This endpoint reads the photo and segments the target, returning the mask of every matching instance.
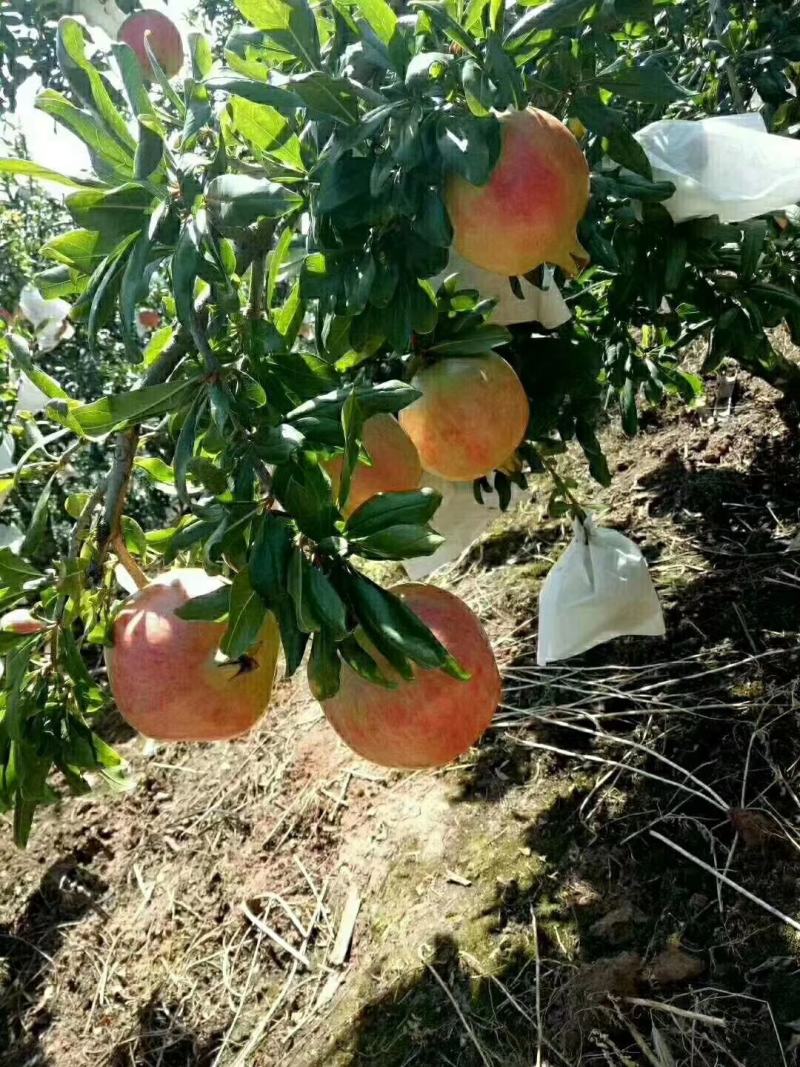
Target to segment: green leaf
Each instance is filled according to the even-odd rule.
[[[376,384],[356,386],[354,392],[363,410],[365,418],[380,412],[396,413],[419,397],[421,392],[408,384],[395,379]],[[287,414],[287,421],[295,422],[305,416],[312,415],[333,420],[339,420],[342,406],[351,392],[350,388],[342,388],[321,395],[302,404]]]
[[[28,160],[4,158],[0,160],[0,174],[6,174],[19,177],[29,177],[35,180],[51,182],[76,189],[84,189],[93,182],[71,177]]]
[[[179,500],[185,504],[189,504],[189,497],[186,483],[188,467],[194,452],[197,427],[200,415],[206,404],[207,398],[204,392],[200,392],[192,402],[181,426],[176,443],[173,459],[174,480]]]
[[[133,176],[133,154],[123,147],[113,138],[104,132],[90,113],[77,108],[62,94],[54,90],[46,89],[36,97],[35,107],[48,114],[71,132],[78,136],[88,148],[95,171],[102,180],[117,180]]]
[[[366,21],[375,34],[382,43],[389,46],[398,32],[398,21],[397,16],[386,0],[354,0],[354,5],[363,15]]]
[[[648,179],[652,179],[652,170],[647,156],[644,150],[627,127],[624,114],[603,104],[598,98],[580,94],[574,100],[573,109],[576,116],[589,130],[603,137],[603,146],[608,155],[615,161]]]
[[[55,380],[32,361],[27,343],[16,334],[10,333],[5,336],[14,362],[35,386],[43,392],[48,398],[67,400],[69,396]]]
[[[56,38],[56,48],[59,65],[75,93],[86,106],[90,108],[106,131],[128,152],[134,152],[136,144],[118,107],[112,100],[104,79],[84,54],[86,42],[82,25],[74,18],[65,15],[59,20]]]
[[[228,73],[213,76],[205,81],[205,87],[212,91],[223,91],[254,103],[268,105],[290,116],[304,103],[299,96],[282,87],[252,80],[251,78]]]
[[[283,231],[269,257],[269,261],[266,292],[266,308],[271,311],[274,300],[280,272],[295,233],[291,227],[287,226]]]
[[[486,71],[474,59],[469,59],[462,68],[462,81],[468,106],[473,114],[479,117],[484,117],[490,113],[495,101],[495,89]]]
[[[137,184],[127,183],[110,190],[86,189],[67,195],[66,206],[77,225],[87,230],[101,232],[104,240],[119,239],[140,231],[145,228],[154,197],[151,191]]]
[[[139,457],[134,460],[134,466],[145,471],[154,482],[171,486],[175,484],[174,469],[158,457]]]
[[[146,269],[151,255],[152,243],[147,232],[143,232],[136,241],[128,257],[122,274],[120,288],[120,312],[121,330],[127,354],[133,362],[140,362],[141,352],[135,322],[137,305],[148,292],[149,275]]]
[[[290,77],[285,83],[302,101],[304,105],[318,116],[327,116],[348,125],[355,123],[358,117],[358,98],[353,90],[352,83],[343,78],[334,78],[320,71],[313,71],[306,74]]]
[[[319,623],[321,627],[332,635],[335,641],[341,640],[347,633],[345,605],[328,578],[316,567],[306,561],[303,576],[303,594],[308,603],[309,612]]]
[[[206,205],[210,215],[223,232],[228,229],[249,226],[261,217],[278,218],[302,205],[303,199],[299,194],[266,178],[260,179],[242,175],[226,174],[213,179],[206,189]]]
[[[125,515],[121,517],[121,527],[125,543],[129,551],[136,555],[143,557],[146,555],[147,547],[147,543],[145,534],[139,523],[131,516]]]
[[[35,504],[20,550],[21,554],[25,556],[34,555],[39,547],[46,532],[48,516],[50,512],[50,499],[56,475],[54,474],[47,481]]]
[[[11,551],[7,546],[0,550],[0,583],[10,589],[18,589],[30,581],[42,578],[42,574],[25,561]]]
[[[251,583],[271,609],[275,610],[286,594],[287,569],[292,550],[293,536],[292,528],[287,520],[267,512],[257,523],[251,544],[248,562]]]
[[[338,692],[340,681],[340,662],[336,645],[329,632],[324,629],[314,634],[308,666],[308,677],[309,687],[315,699],[321,702],[333,696]]]
[[[471,184],[482,185],[488,181],[499,149],[499,125],[494,115],[481,119],[471,115],[453,113],[440,116],[437,126],[437,144],[445,169],[458,174]]]
[[[266,615],[266,606],[257,592],[252,588],[248,569],[244,568],[236,575],[230,588],[229,616],[227,629],[221,641],[220,650],[233,661],[246,654],[257,643]]]
[[[344,446],[343,461],[336,498],[337,507],[342,510],[349,495],[353,473],[358,462],[359,457],[361,433],[365,418],[363,410],[358,401],[354,388],[351,389],[342,406],[341,417]]]
[[[201,378],[175,380],[158,385],[146,386],[132,392],[113,394],[92,403],[70,408],[70,416],[80,428],[84,435],[91,438],[99,438],[125,425],[135,424],[153,416],[179,409],[185,401],[188,394],[199,386]]]
[[[551,2],[534,6],[514,24],[506,35],[505,44],[517,43],[532,35],[548,30],[577,25],[582,15],[594,6],[593,0],[551,0]]]
[[[465,680],[468,676],[454,658],[410,608],[401,600],[357,572],[349,571],[347,586],[352,605],[368,637],[399,671],[396,660],[407,657],[427,669],[442,669],[453,677]]]
[[[446,36],[459,45],[468,53],[475,58],[481,58],[477,43],[473,37],[450,15],[445,4],[431,0],[412,0],[412,7],[425,12],[436,26],[444,32]]]
[[[602,87],[623,98],[651,104],[664,105],[676,100],[694,95],[672,80],[657,60],[652,58],[640,64],[629,65],[625,62],[617,63],[597,75],[596,82]]]
[[[250,23],[264,32],[291,55],[303,60],[309,68],[319,67],[320,61],[320,43],[316,20],[309,4],[304,0],[235,0],[237,8]]]
[[[228,614],[231,597],[231,586],[226,583],[215,590],[192,598],[175,610],[175,614],[182,619],[188,621],[222,622]]]
[[[232,126],[240,136],[244,138],[255,152],[270,155],[302,174],[305,170],[299,141],[286,118],[276,108],[235,97],[229,104]]]
[[[389,527],[365,537],[350,537],[349,542],[353,552],[366,558],[377,560],[401,560],[430,555],[444,543],[445,538],[423,525],[403,524]]]
[[[349,516],[343,527],[343,533],[348,538],[364,538],[397,525],[424,525],[430,521],[441,503],[441,494],[435,490],[427,487],[419,490],[377,494],[366,501]]]
[[[527,105],[528,100],[521,73],[504,47],[500,35],[492,30],[487,33],[486,47],[487,51],[487,71],[497,87],[494,104],[501,108],[511,106],[520,109]]]
[[[429,348],[430,352],[445,356],[465,356],[486,354],[501,345],[508,343],[511,339],[511,334],[507,328],[499,325],[488,323],[482,323],[470,330],[467,335],[436,343]]]
[[[359,643],[355,636],[350,636],[338,645],[340,656],[354,672],[366,680],[372,683],[388,689],[397,689],[397,683],[384,675],[375,660]]]

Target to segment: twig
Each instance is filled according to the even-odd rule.
[[[490,1061],[487,1057],[477,1037],[463,1013],[454,996],[447,984],[432,965],[425,960],[423,960],[425,966],[442,989],[453,1007],[466,1032],[477,1051],[483,1064],[487,1067],[493,1067]]]
[[[751,901],[776,918],[800,932],[800,923],[772,906],[711,866],[656,831],[650,830],[650,835],[672,849]]]
[[[255,927],[270,938],[273,942],[293,957],[296,961],[307,969],[311,970],[311,964],[307,956],[303,953],[299,951],[259,918],[252,913],[246,904],[242,904],[242,910],[246,916]]]
[[[263,312],[266,292],[266,272],[267,254],[265,250],[259,250],[253,258],[251,268],[249,308],[247,312],[248,318],[255,319],[260,318]]]
[[[665,1012],[712,1026],[726,1027],[729,1023],[723,1018],[712,1016],[682,1008],[673,1005],[639,997],[624,997],[625,1002],[632,1005]]]
[[[105,504],[103,517],[100,524],[98,540],[98,562],[102,564],[112,541],[120,531],[120,521],[127,499],[139,437],[139,426],[133,426],[117,434],[115,442],[115,455],[105,488]],[[191,338],[187,331],[180,330],[158,359],[149,369],[142,382],[142,386],[150,386],[164,383],[189,349]]]
[[[136,585],[138,589],[142,589],[149,585],[149,580],[146,574],[132,556],[128,550],[122,534],[119,534],[113,539],[112,544],[121,565],[122,565]]]
[[[737,112],[744,113],[746,109],[743,96],[730,55],[728,55],[723,64],[723,69],[726,75]],[[721,0],[709,0],[709,12],[713,29],[721,44],[725,44],[722,39],[726,28],[722,21]]]

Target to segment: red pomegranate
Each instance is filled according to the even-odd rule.
[[[128,44],[135,52],[144,76],[148,79],[153,79],[153,71],[145,46],[145,36],[149,33],[150,49],[167,77],[171,78],[178,74],[183,65],[184,59],[183,43],[177,27],[167,16],[156,10],[141,10],[133,13],[126,18],[119,30],[118,39],[122,42]]]
[[[585,212],[589,198],[589,167],[575,137],[562,122],[549,113],[533,108],[500,115],[502,142],[500,155],[487,183],[477,187],[458,175],[449,178],[445,199],[454,231],[454,245],[457,252],[474,265],[502,275],[523,275],[544,263],[554,264],[573,276],[588,262],[588,255],[577,240],[576,227]]]
[[[388,663],[362,638],[366,647],[379,664],[385,676],[398,684],[392,691],[367,682],[347,665],[342,665],[340,689],[334,697],[322,702],[325,715],[344,742],[361,756],[384,766],[408,769],[443,766],[470,748],[487,728],[501,698],[501,680],[489,640],[477,618],[458,596],[431,585],[411,583],[395,587],[393,591],[417,614],[471,675],[469,681],[459,681],[442,672],[416,667],[413,680],[407,682],[399,678]]]

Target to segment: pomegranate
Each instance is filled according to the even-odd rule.
[[[364,446],[372,461],[372,466],[359,463],[353,472],[348,497],[341,512],[347,517],[368,499],[380,492],[393,492],[417,489],[420,483],[422,471],[418,454],[414,444],[395,418],[387,413],[379,413],[366,420],[361,434]],[[336,456],[325,464],[332,481],[334,496],[338,490],[344,458]]]
[[[184,59],[183,43],[177,27],[167,16],[156,10],[140,10],[129,15],[120,27],[118,38],[121,42],[128,44],[135,52],[144,76],[148,79],[153,79],[153,71],[145,46],[145,36],[149,32],[150,49],[167,77],[171,78],[178,74],[183,65]]]
[[[392,589],[423,621],[471,675],[469,681],[459,681],[437,670],[424,670],[416,666],[413,681],[403,681],[379,653],[375,651],[364,637],[360,639],[388,678],[398,685],[390,691],[367,681],[343,663],[339,693],[322,703],[326,717],[344,742],[358,754],[380,765],[408,769],[442,766],[471,748],[488,726],[501,697],[501,680],[489,641],[477,617],[458,597],[437,587],[409,582]]]
[[[424,470],[452,481],[469,481],[482,476],[507,461],[523,440],[529,418],[529,405],[523,386],[511,366],[497,354],[491,353],[484,356],[447,358],[424,369],[412,379],[412,385],[423,394],[400,413],[401,425],[416,446]]]
[[[454,231],[454,244],[456,251],[472,264],[504,276],[523,275],[544,263],[554,264],[573,276],[588,262],[588,255],[577,240],[576,227],[587,207],[589,198],[589,167],[573,133],[553,115],[532,107],[525,110],[506,113],[500,116],[502,143],[500,155],[487,183],[477,187],[456,174],[448,182],[445,199]]]
[[[114,622],[114,644],[105,651],[111,690],[121,714],[131,726],[147,736],[164,741],[215,741],[235,737],[248,731],[265,713],[273,685],[279,642],[277,627],[272,614],[268,615],[257,644],[241,662],[221,663],[215,654],[226,627],[224,623],[182,620],[174,611],[194,597],[214,591],[224,583],[199,569],[174,569],[163,574],[128,599]]]

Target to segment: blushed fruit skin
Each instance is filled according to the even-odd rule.
[[[372,461],[371,467],[359,462],[353,473],[349,493],[342,511],[346,518],[363,503],[380,492],[396,492],[417,489],[420,483],[422,474],[420,459],[414,444],[395,418],[387,413],[380,413],[365,420],[362,433],[363,443]],[[334,497],[338,491],[344,458],[338,456],[324,463],[333,484]]]
[[[279,644],[277,629],[273,616],[268,615],[258,643],[251,651],[252,669],[239,670],[238,665],[221,665],[214,658],[225,629],[225,623],[183,620],[173,613],[189,599],[215,590],[224,583],[201,569],[169,570],[129,598],[114,622],[114,645],[104,650],[111,690],[123,719],[142,734],[161,741],[219,741],[239,736],[252,728],[266,711],[272,690]]]
[[[474,265],[505,276],[523,275],[545,263],[555,264],[571,275],[578,273],[590,258],[577,239],[576,227],[589,205],[589,167],[579,144],[568,128],[554,116],[533,107],[500,115],[502,143],[500,155],[487,183],[479,187],[456,175],[447,182],[445,201],[454,231],[454,245],[457,252]]]
[[[45,628],[45,624],[35,618],[28,609],[19,608],[8,612],[0,618],[0,631],[14,633],[20,635],[32,635],[42,632]]]
[[[154,10],[143,10],[132,13],[123,23],[119,30],[118,39],[122,42],[128,44],[135,52],[143,74],[148,79],[153,79],[153,72],[145,46],[145,34],[150,31],[150,47],[167,78],[172,78],[180,72],[184,61],[184,52],[182,39],[176,26],[166,15]]]
[[[469,481],[481,477],[504,463],[520,444],[526,432],[529,416],[529,403],[522,384],[511,366],[497,354],[492,353],[485,356],[447,358],[427,367],[413,377],[411,384],[423,394],[400,412],[400,423],[416,447],[424,470],[452,481]]]
[[[344,742],[358,754],[375,763],[392,768],[413,769],[443,766],[468,750],[488,728],[501,696],[501,679],[488,637],[476,616],[458,597],[437,587],[412,582],[392,589],[426,624],[471,675],[469,681],[459,681],[438,670],[424,670],[416,666],[414,680],[404,682],[375,650],[365,644],[386,676],[397,683],[397,688],[390,691],[365,680],[343,663],[339,693],[321,704],[328,720]]]

